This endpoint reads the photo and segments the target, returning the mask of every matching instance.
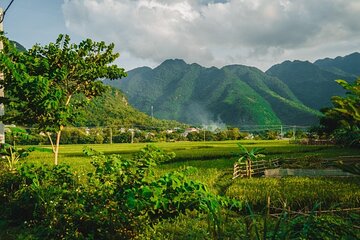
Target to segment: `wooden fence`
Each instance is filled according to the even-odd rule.
[[[275,168],[279,166],[279,161],[277,160],[258,160],[254,161],[251,161],[250,166],[247,161],[239,163],[238,162],[234,164],[233,180],[234,179],[238,177],[242,177],[259,176],[264,175],[265,170],[271,168]]]

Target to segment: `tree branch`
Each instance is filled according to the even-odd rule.
[[[51,144],[52,150],[54,154],[55,152],[55,147],[51,137],[50,132],[46,132],[47,135]]]

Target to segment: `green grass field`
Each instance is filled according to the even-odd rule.
[[[152,144],[168,152],[173,152],[177,155],[170,163],[166,163],[159,167],[160,172],[174,170],[186,166],[192,166],[204,171],[213,171],[224,173],[231,171],[237,155],[238,151],[237,143],[239,142],[246,147],[251,149],[255,147],[264,149],[265,159],[284,159],[284,167],[297,168],[324,168],[322,159],[328,159],[337,158],[341,156],[360,156],[360,149],[350,148],[345,148],[337,146],[312,146],[291,144],[287,141],[271,140],[273,141],[258,140],[254,141],[246,140],[244,141],[201,142],[173,142],[169,143],[161,142]],[[88,171],[91,159],[83,154],[84,147],[90,147],[95,150],[107,154],[120,154],[125,158],[129,158],[136,152],[147,145],[149,143],[138,143],[130,144],[126,143],[122,144],[64,145],[60,146],[59,162],[68,164],[78,170]],[[27,159],[28,161],[39,162],[50,164],[53,162],[53,153],[36,151],[31,153]],[[41,147],[50,149],[50,146],[39,146]],[[204,172],[204,176],[209,175]],[[201,176],[200,180],[205,180]]]
[[[360,149],[350,148],[344,148],[337,146],[313,146],[290,144],[284,140],[269,141],[261,140],[253,141],[248,140],[244,141],[233,141],[211,142],[173,142],[169,143],[161,142],[152,144],[166,151],[175,152],[176,156],[175,161],[211,160],[225,158],[233,158],[238,151],[237,143],[239,142],[247,148],[254,148],[252,147],[264,148],[264,152],[267,158],[293,158],[300,159],[306,157],[332,158],[334,157],[354,155],[360,156]],[[122,144],[104,144],[82,145],[61,145],[59,157],[61,162],[77,165],[84,160],[84,156],[82,150],[87,146],[106,154],[119,154],[124,156],[128,156],[138,151],[149,143],[136,143],[132,144],[124,143]],[[48,153],[34,152],[29,159],[50,162],[52,161],[52,154]],[[42,147],[50,149],[50,146],[40,146]]]
[[[186,142],[154,143],[154,145],[168,152],[175,152],[176,158],[155,167],[155,175],[159,177],[169,172],[181,170],[188,167],[195,167],[188,176],[191,180],[203,182],[212,193],[240,200],[244,205],[248,202],[254,212],[261,215],[264,211],[265,206],[269,206],[271,212],[276,213],[280,209],[285,208],[289,211],[301,212],[308,211],[314,208],[324,211],[337,211],[341,209],[360,209],[360,176],[346,177],[294,177],[274,178],[254,177],[250,179],[242,178],[232,179],[233,164],[237,159],[238,148],[237,143],[240,141],[224,141],[225,142]],[[340,146],[311,146],[290,144],[286,141],[241,141],[240,143],[249,149],[256,147],[264,149],[265,159],[280,159],[283,168],[329,168],[329,160],[347,160],[341,156],[360,156],[360,149],[338,147]],[[167,220],[155,225],[139,239],[218,239],[199,229],[208,227],[209,221],[204,215],[189,212],[174,219]],[[69,145],[62,145],[60,149],[59,162],[69,164],[75,172],[92,172],[91,157],[83,155],[83,150],[86,146],[106,154],[118,154],[125,158],[130,158],[134,154],[147,145],[146,143],[137,143],[133,144]],[[360,218],[359,210],[348,213],[324,215],[317,220],[322,224],[332,224],[342,230],[345,225],[349,233],[354,232],[355,236],[360,237],[359,225],[354,223]],[[222,226],[223,239],[244,239],[242,234],[249,231],[245,229],[231,229],[235,226],[245,226],[238,220],[240,216],[245,223],[249,216],[244,207],[240,215],[228,216],[224,215],[228,220]],[[30,154],[26,161],[53,164],[53,153],[35,151]],[[260,217],[258,225],[264,220]],[[240,237],[233,238],[238,232]],[[324,219],[330,216],[330,220]],[[292,223],[296,223],[296,217]],[[40,146],[46,148],[51,146]]]
[[[263,191],[267,194],[259,194],[260,189],[266,189],[265,185],[276,189],[282,184],[283,180],[259,178],[251,179],[243,179],[231,180],[234,162],[237,160],[236,154],[238,153],[237,141],[224,141],[222,142],[186,142],[154,143],[154,145],[166,151],[175,153],[176,157],[170,162],[164,163],[156,168],[157,176],[171,171],[180,170],[190,166],[197,168],[196,172],[191,178],[206,184],[210,189],[218,194],[223,194],[238,198],[242,200],[256,197],[255,202],[262,202],[270,191]],[[255,141],[240,141],[245,147],[250,148],[256,147],[264,149],[265,159],[278,159],[283,160],[283,166],[293,168],[324,168],[328,167],[328,161],[322,161],[325,159],[331,159],[338,158],[342,156],[360,156],[360,149],[337,147],[339,146],[313,146],[290,144],[286,141],[267,141],[257,140]],[[107,154],[119,154],[126,158],[131,158],[132,155],[148,144],[145,143],[136,143],[132,144],[107,144],[85,145],[61,145],[60,152],[59,162],[71,165],[75,170],[87,172],[91,170],[91,158],[84,155],[82,151],[86,146]],[[333,199],[333,205],[340,201],[341,197],[336,197],[331,184],[336,188],[340,189],[342,185],[347,183],[354,184],[360,184],[360,180],[357,178],[353,179],[347,178],[340,180],[333,178],[323,178],[316,180],[302,177],[303,181],[308,183],[309,189],[321,189],[322,193],[323,199]],[[28,161],[52,164],[53,158],[52,153],[35,151],[29,156]],[[298,182],[294,181],[286,181],[287,189],[297,189]],[[353,189],[351,184],[351,189],[356,193],[352,201],[354,206],[356,202],[360,202],[360,192]],[[313,203],[317,200],[312,196],[317,196],[311,192],[302,198],[312,198],[308,201]],[[274,197],[278,199],[281,194],[278,190]],[[306,205],[306,201],[298,200],[304,203],[297,206],[302,206]],[[253,186],[251,190],[246,187],[246,185]],[[289,194],[295,196],[296,191]],[[325,196],[327,191],[329,196]],[[239,194],[244,195],[239,198]],[[48,145],[43,147],[50,148]],[[304,188],[302,192],[306,192]]]

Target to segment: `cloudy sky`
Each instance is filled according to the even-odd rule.
[[[360,50],[360,0],[354,0],[15,0],[5,17],[4,28],[9,38],[14,39],[28,48],[36,43],[45,44],[54,41],[59,33],[68,33],[74,42],[87,38],[115,43],[116,49],[122,55],[116,63],[128,70],[145,65],[153,67],[170,58],[180,58],[189,63],[195,62],[205,66],[214,66],[221,67],[228,64],[241,64],[254,66],[266,71],[271,65],[284,61],[297,59],[313,61],[320,58],[342,56]],[[0,1],[1,7],[5,8],[10,1]]]

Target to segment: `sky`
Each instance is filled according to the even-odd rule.
[[[6,14],[4,22],[4,31],[9,38],[18,42],[27,48],[37,43],[44,45],[55,41],[59,33],[69,34],[73,42],[77,43],[87,38],[108,43],[115,42],[115,50],[120,53],[120,57],[115,63],[127,70],[143,66],[155,67],[167,59],[182,59],[189,63],[196,63],[208,67],[213,66],[220,67],[231,64],[254,66],[264,71],[273,65],[288,60],[307,60],[312,61],[328,57],[344,56],[360,50],[360,0],[15,0]],[[3,9],[9,4],[10,0],[1,0],[0,5]]]

